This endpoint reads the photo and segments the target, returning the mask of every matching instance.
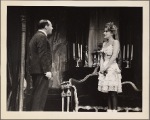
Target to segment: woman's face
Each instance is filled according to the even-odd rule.
[[[104,31],[103,35],[104,33],[104,38],[109,39],[111,36],[112,38],[113,33],[112,35],[111,31],[108,31],[107,27],[106,29],[105,27]]]

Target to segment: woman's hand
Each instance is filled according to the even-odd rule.
[[[100,69],[100,73],[104,73],[106,70],[106,68],[105,67],[101,67]]]
[[[107,71],[106,67],[102,67],[100,71],[100,73],[104,75],[105,77],[107,73]]]

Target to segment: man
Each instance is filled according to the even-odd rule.
[[[38,30],[36,33],[32,38],[29,44],[30,60],[30,73],[32,77],[33,83],[33,93],[32,100],[31,111],[43,111],[44,109],[45,104],[48,92],[49,82],[52,76],[51,70],[52,64],[52,58],[50,50],[50,45],[47,38],[48,35],[52,34],[52,28],[53,30],[52,23],[48,20],[42,19],[44,20],[40,20],[38,26]]]

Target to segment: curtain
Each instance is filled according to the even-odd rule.
[[[90,11],[90,22],[89,29],[88,46],[88,63],[89,67],[92,67],[93,62],[92,58],[93,60],[92,53],[95,51],[93,50],[97,50],[99,45],[103,43],[104,39],[103,36],[104,38],[103,34],[105,25],[107,22],[115,22],[113,23],[119,27],[119,8],[114,8],[108,7],[110,8],[104,7],[106,8],[91,8]]]
[[[21,52],[21,26],[20,13],[15,11],[18,11],[18,9],[12,9],[10,6],[8,9],[7,26],[7,110],[15,111],[19,109],[18,108],[19,98],[18,99],[19,92],[20,74],[20,70]],[[13,13],[15,12],[16,14]]]

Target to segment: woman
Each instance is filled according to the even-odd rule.
[[[107,22],[104,32],[104,37],[106,40],[103,44],[103,46],[101,52],[101,57],[100,66],[99,77],[98,90],[105,93],[108,93],[108,107],[107,112],[117,112],[117,93],[118,93],[122,92],[121,81],[121,70],[120,70],[116,61],[117,58],[120,50],[120,44],[118,39],[116,39],[117,35],[117,28],[114,24],[113,22],[109,22],[108,24]]]

